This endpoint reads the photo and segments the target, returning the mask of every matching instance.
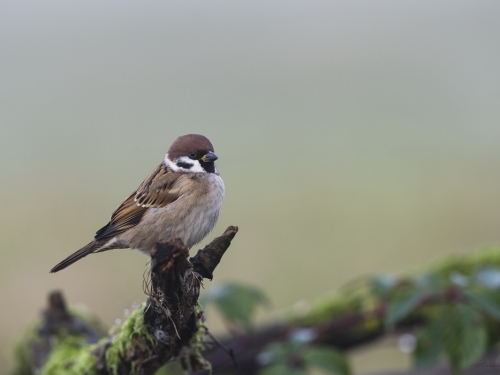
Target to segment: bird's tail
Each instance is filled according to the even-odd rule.
[[[82,248],[78,250],[66,258],[51,269],[49,273],[54,273],[59,271],[67,267],[77,261],[92,253],[100,247],[102,246],[102,243],[94,240]]]

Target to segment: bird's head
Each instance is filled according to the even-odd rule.
[[[216,173],[217,171],[214,163],[218,158],[210,141],[205,136],[196,134],[190,134],[181,136],[174,141],[167,153],[165,157],[165,164],[171,168],[174,172],[191,172],[212,173]]]

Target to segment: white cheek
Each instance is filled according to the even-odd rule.
[[[175,172],[205,172],[198,160],[193,160],[186,156],[183,156],[176,159],[176,162],[182,162],[194,165],[190,168],[184,168],[180,167],[175,163],[171,161],[168,157],[167,153],[164,160],[166,165],[167,165]]]
[[[188,172],[205,172],[198,160],[193,160],[186,156],[182,156],[182,157],[177,158],[176,162],[181,162],[190,164],[194,165],[188,169],[186,168],[181,168],[177,166],[180,170]]]
[[[165,155],[164,162],[172,171],[177,172],[180,168],[173,162],[168,158],[168,153]]]

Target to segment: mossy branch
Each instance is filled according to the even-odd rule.
[[[235,227],[231,228],[188,261],[186,248],[180,242],[159,245],[153,256],[151,267],[151,282],[145,286],[150,299],[134,312],[115,334],[95,342],[97,329],[83,319],[65,311],[65,305],[61,298],[53,295],[41,326],[18,351],[19,365],[16,375],[41,374],[97,374],[151,374],[169,360],[180,358],[185,367],[197,374],[209,374],[208,361],[214,374],[235,373],[234,356],[244,375],[257,374],[265,366],[259,359],[271,344],[286,345],[297,338],[311,346],[328,346],[345,351],[373,341],[385,335],[409,329],[413,332],[423,332],[444,313],[445,318],[451,317],[455,320],[469,310],[477,324],[468,324],[474,331],[464,331],[464,337],[481,337],[482,345],[473,340],[474,346],[483,348],[474,355],[475,361],[500,342],[500,249],[493,248],[469,255],[452,257],[407,276],[393,277],[366,277],[311,305],[303,304],[302,308],[292,311],[279,322],[255,331],[217,340],[222,343],[204,352],[205,361],[200,357],[202,328],[200,309],[197,303],[201,277],[211,278],[213,272],[237,231]],[[469,356],[466,362],[461,355],[463,337],[458,334],[453,342],[458,344],[440,353],[456,359],[460,369],[473,360]],[[464,325],[456,324],[449,327],[454,330]],[[450,373],[446,369],[436,374]]]
[[[212,273],[237,232],[238,228],[231,225],[222,236],[215,239],[189,261],[188,250],[180,240],[159,244],[151,255],[151,279],[145,281],[145,290],[149,297],[147,302],[134,311],[112,336],[100,339],[96,329],[91,324],[67,311],[61,292],[54,293],[49,296],[49,306],[43,315],[41,324],[18,349],[17,354],[19,364],[15,374],[20,375],[40,374],[45,375],[97,375],[154,374],[156,370],[166,363],[174,359],[183,358],[192,371],[200,370],[209,366],[200,356],[199,336],[205,333],[200,331],[202,312],[198,305],[198,298],[203,277],[212,277]]]
[[[373,342],[387,334],[418,331],[436,318],[436,310],[444,306],[450,307],[465,303],[473,303],[467,297],[470,290],[479,290],[474,281],[478,273],[494,269],[500,270],[500,248],[490,248],[470,255],[454,256],[422,269],[411,275],[386,279],[386,287],[383,289],[384,277],[365,277],[354,282],[329,297],[321,299],[312,304],[304,302],[300,308],[290,311],[282,321],[249,333],[243,333],[225,338],[218,338],[223,346],[231,348],[238,363],[246,375],[256,374],[262,370],[264,364],[259,360],[270,344],[286,343],[299,337],[303,340],[308,340],[307,345],[323,347],[327,346],[344,351]],[[212,371],[214,375],[230,373],[234,367],[226,352],[219,347],[214,347],[203,355],[212,365]],[[483,315],[487,330],[487,350],[500,342],[500,316],[495,316],[495,311],[486,311],[471,305]],[[398,298],[413,293],[418,297],[410,310],[398,319],[394,320],[392,313]],[[455,278],[465,278],[469,284],[461,288],[454,282]],[[498,296],[500,285],[492,287],[492,292]],[[435,374],[452,374],[449,368]],[[486,367],[482,373],[478,367],[474,374],[487,373]],[[205,370],[195,375],[208,374]],[[388,324],[393,319],[395,324]]]

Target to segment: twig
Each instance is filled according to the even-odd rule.
[[[205,326],[205,331],[206,333],[217,346],[227,353],[227,354],[231,359],[236,369],[236,375],[241,375],[241,371],[238,363],[234,354],[233,348],[229,348],[216,339],[206,327]]]

